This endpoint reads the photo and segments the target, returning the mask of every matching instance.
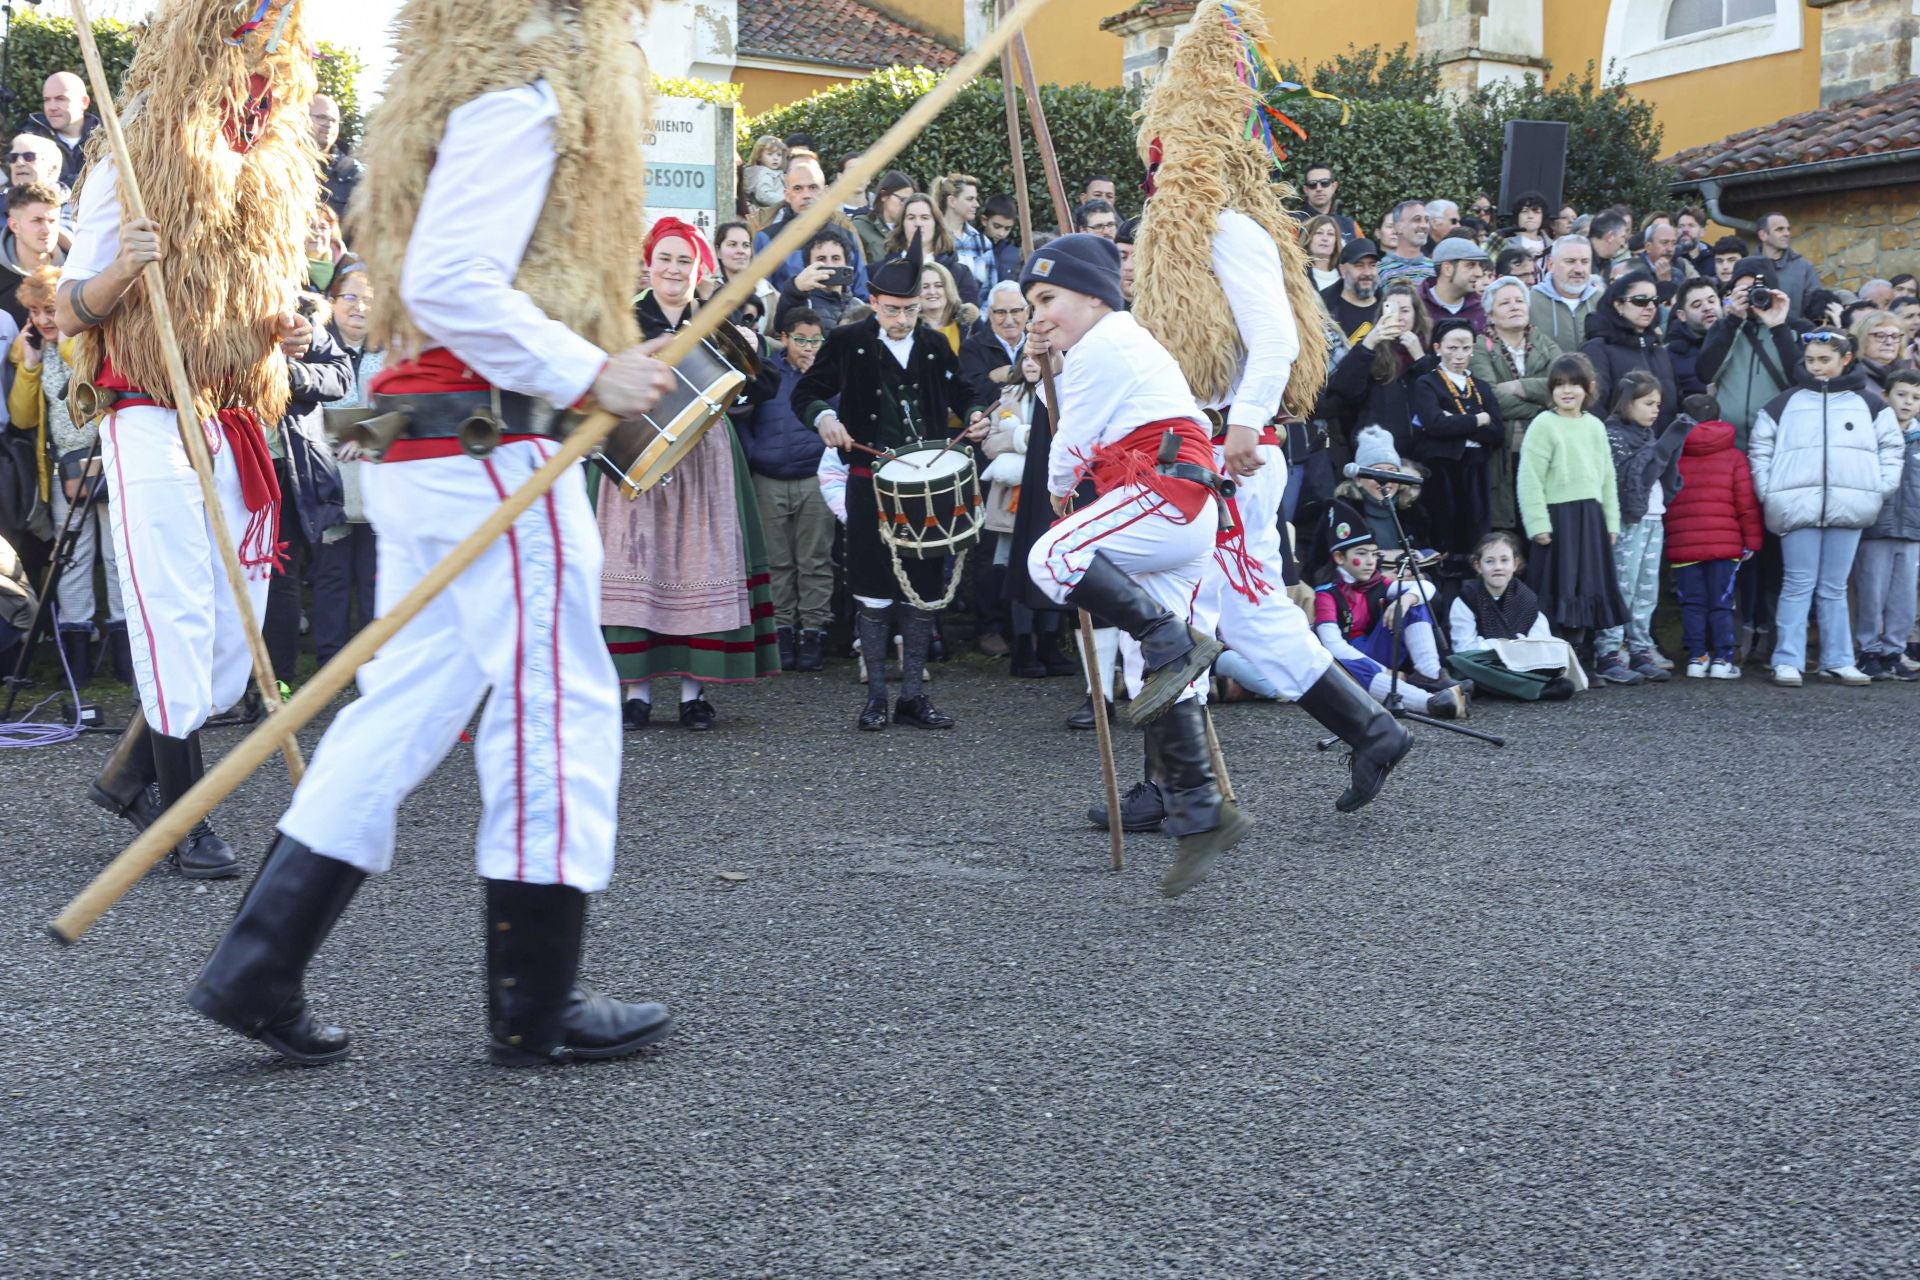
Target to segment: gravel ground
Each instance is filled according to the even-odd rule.
[[[43,924],[123,843],[81,793],[106,739],[1,757],[0,1073],[7,1195],[0,1274],[9,1277],[445,1276],[786,1277],[1881,1277],[1920,1271],[1915,792],[1900,766],[1920,687],[1771,689],[1758,682],[1600,691],[1558,708],[1484,703],[1473,723],[1513,735],[1500,751],[1428,730],[1382,802],[1354,817],[1334,813],[1339,767],[1293,708],[1224,707],[1220,729],[1257,832],[1208,885],[1171,904],[1153,892],[1171,847],[1136,835],[1122,874],[1078,815],[1096,788],[1093,739],[1057,727],[1077,696],[1072,681],[1014,682],[957,661],[931,690],[962,722],[952,734],[850,732],[858,697],[846,667],[716,695],[723,726],[703,737],[665,726],[627,737],[621,873],[595,914],[587,967],[604,990],[669,999],[681,1028],[660,1053],[615,1064],[512,1074],[484,1064],[479,899],[471,862],[475,775],[463,746],[401,815],[399,869],[363,891],[312,971],[315,1002],[357,1036],[347,1063],[297,1070],[187,1012],[179,997],[237,903],[244,881],[197,886],[157,871],[72,950],[48,942]],[[252,867],[286,798],[285,777],[264,769],[219,814]]]

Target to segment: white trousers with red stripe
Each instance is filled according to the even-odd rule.
[[[1308,617],[1286,594],[1281,572],[1280,507],[1287,480],[1287,466],[1282,449],[1268,444],[1258,450],[1265,464],[1250,477],[1237,478],[1236,508],[1244,529],[1245,549],[1268,587],[1256,603],[1233,588],[1244,579],[1247,571],[1224,552],[1216,552],[1207,565],[1199,601],[1200,628],[1215,632],[1223,642],[1250,662],[1276,686],[1281,697],[1295,701],[1318,680],[1332,663],[1332,657],[1313,634]],[[1225,470],[1224,448],[1216,448],[1217,463]]]
[[[605,888],[612,869],[622,742],[618,681],[600,629],[601,540],[580,476],[567,476],[359,670],[360,697],[335,718],[278,829],[316,851],[376,874],[391,865],[398,805],[441,763],[484,698],[474,751],[482,794],[476,860],[483,878],[569,885],[590,892]],[[485,460],[457,457],[410,460],[365,469],[364,505],[378,536],[378,607],[384,614],[537,468],[555,447],[547,440],[506,443]]]
[[[186,737],[215,713],[240,701],[252,672],[249,645],[195,475],[171,409],[139,406],[112,411],[102,423],[101,452],[110,495],[107,506],[138,689],[149,728],[168,736]],[[232,451],[219,431],[209,433],[215,485],[230,535],[241,539],[249,520]],[[247,589],[257,621],[264,613],[269,579],[264,568],[250,571]]]
[[[1103,553],[1154,599],[1178,617],[1191,622],[1203,572],[1213,548],[1218,526],[1218,508],[1209,501],[1190,522],[1152,490],[1122,485],[1063,519],[1034,543],[1029,555],[1030,580],[1049,598],[1062,605],[1097,553]],[[1122,633],[1120,641],[1129,687],[1138,692],[1142,669],[1137,641]],[[1182,697],[1190,697],[1203,690],[1191,687]]]

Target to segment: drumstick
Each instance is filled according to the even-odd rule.
[[[848,448],[888,461],[896,461],[899,456],[891,452],[878,449],[853,441],[849,441]]]

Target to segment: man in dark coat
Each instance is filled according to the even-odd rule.
[[[995,284],[987,300],[987,325],[982,326],[962,342],[958,357],[971,408],[990,407],[998,402],[1024,338],[1028,311],[1024,298],[1020,294],[1016,277]]]
[[[344,222],[349,201],[365,167],[339,146],[342,114],[338,105],[328,94],[315,94],[310,104],[309,117],[314,143],[323,155],[321,178],[322,197],[334,214]]]
[[[30,114],[20,131],[50,138],[61,151],[60,183],[70,191],[76,186],[85,164],[84,150],[87,140],[100,123],[99,117],[87,110],[90,102],[85,83],[76,73],[64,71],[49,76],[43,87],[43,111]]]
[[[833,330],[814,363],[794,387],[789,402],[799,419],[817,429],[825,445],[838,449],[848,466],[846,552],[847,585],[857,607],[857,626],[868,682],[868,697],[857,723],[862,730],[884,730],[888,723],[885,658],[893,633],[892,606],[900,604],[898,629],[903,641],[901,691],[892,719],[922,728],[951,728],[954,719],[934,709],[921,688],[934,626],[933,613],[946,594],[943,560],[897,557],[881,538],[880,512],[871,481],[879,459],[852,446],[888,451],[922,440],[948,440],[970,401],[955,355],[943,335],[920,324],[919,285],[923,259],[917,233],[907,253],[875,267],[869,292],[875,312],[865,320]],[[971,442],[985,437],[988,422],[976,414],[963,435]]]
[[[325,432],[323,404],[352,395],[354,387],[352,357],[324,325],[312,325],[311,341],[303,355],[287,360],[292,397],[277,427],[278,454],[273,463],[284,501],[280,532],[288,556],[271,578],[261,629],[277,680],[291,684],[300,640],[300,591],[306,562],[310,563],[327,529],[346,523],[344,487],[334,454]]]

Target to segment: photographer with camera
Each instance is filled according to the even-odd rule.
[[[852,299],[849,289],[856,276],[851,264],[853,252],[842,233],[832,227],[817,233],[803,248],[804,267],[782,287],[776,309],[775,332],[787,332],[782,318],[791,310],[811,310],[828,330],[837,327]]]
[[[1800,359],[1797,334],[1804,325],[1793,317],[1791,297],[1779,289],[1772,262],[1761,256],[1749,256],[1734,267],[1721,318],[1709,330],[1700,345],[1694,367],[1698,382],[1712,385],[1724,419],[1735,425],[1737,447],[1744,451],[1755,415],[1771,400],[1793,386]]]

